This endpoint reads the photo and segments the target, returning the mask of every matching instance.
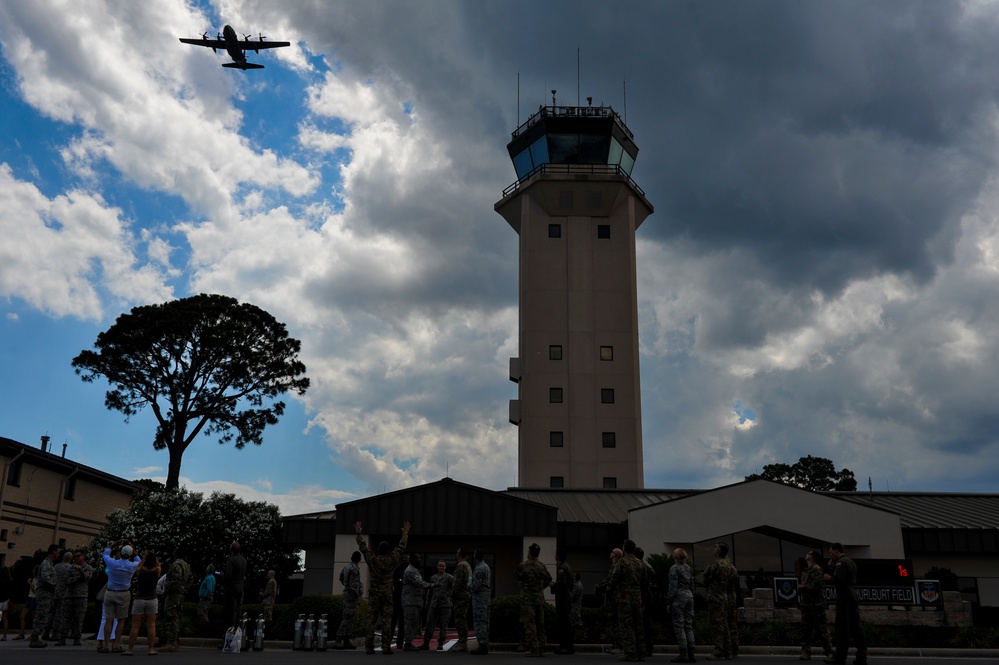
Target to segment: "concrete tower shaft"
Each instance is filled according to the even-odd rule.
[[[519,426],[519,487],[640,488],[644,487],[638,340],[635,231],[654,210],[630,175],[638,149],[620,118],[610,108],[544,107],[516,131],[508,148],[519,177],[494,207],[519,235],[520,276],[520,356],[510,361],[510,379],[518,383],[519,398],[510,402],[510,421]]]

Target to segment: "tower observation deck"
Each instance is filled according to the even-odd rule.
[[[621,117],[609,107],[544,106],[513,132],[508,149],[517,177],[494,207],[519,235],[520,357],[510,358],[510,379],[518,384],[518,398],[509,403],[509,420],[518,427],[518,487],[611,488],[644,488],[637,310],[635,231],[654,209],[631,176],[639,149]]]

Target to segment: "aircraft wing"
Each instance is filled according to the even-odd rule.
[[[207,47],[215,49],[226,49],[226,43],[224,40],[214,39],[180,38],[180,42],[195,45]]]
[[[239,42],[240,47],[246,50],[252,50],[257,51],[266,49],[290,46],[290,42],[284,41],[273,41],[271,42],[255,40],[243,40]]]

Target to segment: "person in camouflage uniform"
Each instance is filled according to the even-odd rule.
[[[173,561],[167,573],[165,596],[163,611],[164,618],[162,635],[163,651],[177,651],[180,647],[180,629],[182,608],[184,599],[193,578],[191,568],[183,558],[184,551],[182,547],[176,546],[173,552]]]
[[[447,627],[451,611],[454,576],[446,572],[446,563],[443,559],[437,563],[437,573],[432,576],[430,582],[429,606],[423,642],[419,649],[428,651],[434,628],[439,625],[439,635],[437,651],[443,650],[447,634]]]
[[[371,550],[362,534],[362,523],[358,520],[355,524],[356,543],[369,569],[369,593],[368,616],[365,637],[366,654],[375,654],[374,637],[376,627],[381,628],[381,642],[383,655],[391,655],[393,598],[392,575],[395,569],[399,565],[406,550],[410,525],[409,521],[403,522],[402,535],[398,544],[393,550],[385,540],[379,543],[377,552]]]
[[[455,568],[453,586],[452,599],[454,606],[455,625],[458,639],[456,644],[452,647],[451,651],[460,652],[467,651],[468,622],[467,617],[471,594],[469,588],[472,572],[471,565],[467,562],[463,548],[458,548],[456,555],[457,563]]]
[[[624,656],[620,660],[635,662],[643,660],[644,641],[641,595],[641,583],[643,576],[642,563],[635,555],[636,544],[630,539],[626,539],[622,545],[623,555],[612,570],[608,584],[608,592],[613,594],[618,606],[618,622]]]
[[[552,577],[544,563],[538,559],[541,549],[537,543],[533,543],[529,546],[527,559],[521,562],[516,569],[516,576],[521,589],[521,625],[523,633],[523,643],[527,649],[526,656],[542,657],[546,642],[544,615],[545,601],[544,590],[552,584]]]
[[[564,547],[558,547],[555,554],[556,562],[556,576],[551,588],[555,597],[556,609],[557,630],[559,639],[559,647],[554,653],[569,655],[574,653],[574,644],[573,625],[571,616],[573,606],[572,593],[574,589],[574,581],[571,568],[567,562],[567,553]]]
[[[672,618],[672,622],[678,645],[679,655],[670,662],[681,663],[687,663],[696,662],[694,651],[695,647],[693,627],[694,611],[694,586],[692,572],[690,566],[686,563],[688,556],[684,548],[676,548],[673,552],[674,565],[670,569],[668,574],[669,584],[666,601],[668,611]]]
[[[736,568],[730,559],[726,558],[725,561],[730,568],[728,596],[726,606],[726,617],[728,625],[729,645],[728,651],[733,659],[738,656],[739,648],[737,617],[738,594],[740,587],[740,580],[738,572]]]
[[[62,632],[62,604],[67,592],[67,584],[69,571],[72,566],[73,552],[65,551],[59,563],[54,566],[56,579],[51,614],[51,630],[46,630],[46,634],[51,636],[42,639],[58,640]]]
[[[608,654],[623,654],[619,629],[618,608],[615,596],[609,588],[610,580],[616,566],[625,553],[619,548],[614,548],[610,554],[610,567],[607,577],[596,585],[595,592],[604,595],[604,603],[601,608],[602,622],[606,630],[606,636],[611,645]]]
[[[50,629],[52,622],[52,615],[53,597],[56,583],[55,562],[59,557],[61,552],[58,544],[51,544],[48,549],[46,557],[41,562],[36,582],[35,594],[36,604],[35,614],[29,646],[33,648],[42,648],[48,645],[43,639],[43,632]]]
[[[425,599],[425,592],[431,585],[423,579],[420,569],[421,563],[419,555],[413,552],[409,556],[409,564],[404,572],[403,578],[402,601],[405,617],[405,637],[403,651],[415,651],[419,649],[413,644],[414,638],[419,634],[421,621],[421,614]]]
[[[829,552],[834,566],[832,574],[825,574],[823,579],[833,582],[836,588],[835,617],[835,654],[826,658],[824,662],[834,665],[843,665],[846,661],[850,638],[853,638],[856,648],[856,657],[853,665],[867,665],[867,649],[866,638],[860,623],[858,598],[854,587],[857,579],[857,566],[849,557],[845,556],[843,545],[839,543],[832,543]]]
[[[491,590],[491,572],[484,560],[484,554],[481,550],[475,549],[473,557],[476,563],[469,586],[471,597],[473,616],[473,623],[478,645],[477,649],[469,653],[476,655],[488,655]]]
[[[823,570],[818,563],[819,555],[814,551],[809,551],[805,557],[807,566],[802,573],[801,580],[798,586],[802,628],[802,650],[800,656],[800,660],[811,660],[811,644],[817,640],[821,643],[826,657],[832,656],[832,651],[826,614],[826,603],[823,590]]]
[[[358,550],[351,555],[351,561],[342,568],[339,578],[343,586],[342,599],[342,619],[335,635],[335,639],[332,645],[334,649],[344,649],[353,648],[351,641],[357,605],[363,594],[363,587],[360,580],[360,570],[358,566],[362,556]]]
[[[273,620],[273,610],[279,590],[277,582],[275,577],[276,573],[274,570],[268,570],[267,575],[267,580],[259,595],[262,606],[262,611],[264,622],[270,622]]]
[[[636,557],[642,565],[641,596],[643,611],[643,632],[645,640],[644,645],[643,655],[647,656],[651,656],[654,651],[652,620],[653,595],[655,586],[651,569],[645,562],[644,558],[645,553],[642,547],[636,547],[635,554]]]
[[[72,556],[71,564],[66,574],[66,591],[62,602],[59,640],[55,646],[63,646],[67,636],[72,637],[74,646],[81,646],[82,625],[86,609],[89,586],[89,581],[93,573],[93,569],[85,560],[83,552],[77,551]]]
[[[702,578],[707,589],[709,618],[714,645],[713,653],[707,656],[707,660],[728,660],[733,656],[731,649],[732,642],[728,617],[728,607],[733,578],[738,576],[734,567],[727,558],[728,546],[723,541],[715,544],[714,554],[715,560],[706,568]]]

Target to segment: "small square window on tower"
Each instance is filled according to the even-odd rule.
[[[617,487],[616,477],[603,477],[603,488],[608,489],[616,489]]]
[[[564,478],[561,476],[551,476],[550,479],[550,488],[564,488]]]
[[[548,224],[548,238],[561,238],[561,224]]]
[[[601,388],[601,403],[606,404],[611,404],[615,403],[615,393],[614,389],[610,388]]]
[[[563,393],[562,388],[550,388],[549,393],[549,399],[550,403],[563,403]]]
[[[599,351],[599,357],[601,361],[613,361],[614,357],[614,353],[613,346],[600,346]]]
[[[616,432],[602,432],[602,448],[616,448]]]
[[[549,360],[563,360],[562,345],[549,345]]]
[[[564,433],[561,431],[550,431],[550,447],[563,447],[564,443]]]
[[[610,239],[611,236],[610,225],[601,224],[597,226],[597,235],[598,239]]]

